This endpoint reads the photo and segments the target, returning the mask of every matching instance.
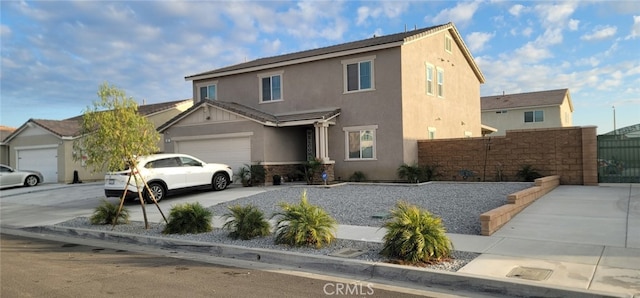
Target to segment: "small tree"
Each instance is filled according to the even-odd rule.
[[[86,157],[86,163],[92,172],[111,171],[116,171],[126,168],[131,169],[131,175],[127,184],[133,179],[137,187],[146,228],[149,229],[142,190],[147,184],[137,169],[136,156],[148,155],[158,151],[157,144],[160,138],[153,124],[145,117],[139,114],[137,104],[133,98],[127,97],[124,91],[105,82],[99,86],[98,94],[99,100],[94,101],[92,106],[85,110],[81,121],[80,136],[74,143],[74,161]],[[124,199],[125,189],[121,198],[118,213],[122,210]],[[150,195],[166,222],[165,217],[152,194]]]

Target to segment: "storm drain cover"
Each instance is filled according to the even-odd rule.
[[[376,213],[371,216],[371,217],[375,219],[387,219],[391,217],[392,216],[388,213]]]
[[[538,281],[546,280],[552,273],[553,271],[549,269],[536,268],[526,267],[516,267],[507,274],[507,277],[519,278],[522,279]]]
[[[332,256],[348,258],[352,258],[360,255],[364,253],[366,251],[359,249],[349,248],[345,248],[331,254],[329,255]]]

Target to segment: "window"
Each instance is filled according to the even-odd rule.
[[[434,94],[433,87],[434,89],[434,69],[433,65],[427,64],[426,67],[426,92],[429,96]]]
[[[542,122],[544,121],[544,116],[543,111],[539,110],[540,111],[528,111],[524,112],[524,121],[525,123]]]
[[[350,60],[342,61],[344,68],[345,92],[349,92],[374,89],[374,68],[373,59],[376,57],[369,57],[365,58],[362,58],[358,60]]]
[[[346,155],[346,160],[364,160],[369,159],[371,160],[376,158],[375,145],[375,132],[377,128],[377,124],[373,126],[353,127],[346,127],[342,129],[345,131]]]
[[[439,68],[437,70],[437,91],[438,97],[444,97],[444,70],[443,70]]]
[[[434,127],[428,127],[429,139],[431,140],[435,139],[436,128]]]
[[[212,100],[216,100],[217,98],[217,85],[215,84],[214,84],[206,86],[200,87],[200,99],[202,100],[207,99]]]
[[[260,89],[261,93],[260,98],[262,102],[277,101],[282,100],[282,74],[277,74],[275,75],[271,75],[261,76],[260,85],[261,85]]]
[[[144,167],[150,169],[159,168],[178,167],[179,163],[177,159],[175,158],[164,158],[166,159],[161,159],[152,161],[146,164]]]
[[[496,114],[505,114],[509,111],[505,110],[499,110],[501,111],[496,111]]]
[[[450,53],[452,52],[452,38],[450,36],[446,35],[445,36],[445,50]]]

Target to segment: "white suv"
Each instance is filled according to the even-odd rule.
[[[155,154],[153,155],[139,157],[137,166],[142,176],[153,193],[157,201],[161,200],[170,192],[175,190],[207,186],[211,187],[215,190],[223,190],[229,185],[233,176],[232,170],[230,166],[224,164],[206,163],[192,156],[181,154]],[[130,168],[123,171],[107,173],[105,177],[105,195],[108,197],[121,197],[126,186],[126,199],[137,198],[137,189],[133,176],[128,186],[127,184],[131,172]],[[144,190],[143,193],[146,201],[150,201],[148,191]]]

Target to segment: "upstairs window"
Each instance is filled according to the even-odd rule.
[[[445,51],[449,52],[450,54],[452,51],[452,38],[450,36],[446,35],[445,36]]]
[[[282,92],[282,72],[277,74],[273,74],[265,75],[260,76],[260,101],[263,102],[279,101],[283,99]]]
[[[443,70],[439,68],[437,70],[437,91],[438,97],[444,97],[444,70]]]
[[[434,69],[433,65],[427,64],[426,67],[426,92],[429,96],[434,94]]]
[[[374,89],[374,68],[373,59],[376,57],[369,57],[364,59],[343,61],[344,70],[345,92],[351,92],[363,90],[369,90]]]
[[[200,99],[202,100],[207,99],[212,100],[216,100],[217,98],[217,85],[215,84],[211,84],[211,85],[200,87]]]
[[[537,111],[528,111],[524,112],[524,122],[526,123],[543,122],[544,120],[544,115],[543,111],[539,110]]]

